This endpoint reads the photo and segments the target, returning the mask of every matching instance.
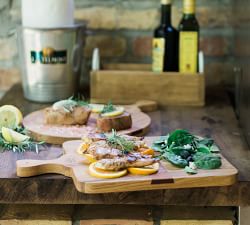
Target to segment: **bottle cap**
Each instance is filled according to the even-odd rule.
[[[172,2],[172,0],[161,0],[161,4],[164,5],[171,4]]]
[[[195,7],[196,1],[194,0],[184,0],[183,12],[186,14],[194,14],[195,12]]]

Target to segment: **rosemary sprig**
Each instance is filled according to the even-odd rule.
[[[124,154],[125,154],[135,149],[135,143],[132,141],[127,140],[123,137],[117,134],[115,130],[113,128],[112,130],[112,134],[110,135],[106,135],[107,139],[107,143],[112,147],[114,148],[118,148],[122,150]]]
[[[39,151],[39,146],[44,144],[44,142],[36,142],[31,138],[19,143],[15,143],[9,142],[4,139],[2,135],[2,133],[0,133],[0,147],[2,147],[2,149],[0,149],[0,152],[7,151],[11,151],[15,152],[20,153],[27,151],[35,151],[38,155]],[[20,126],[19,126],[14,130],[17,132],[22,134],[27,135],[27,131],[24,127]]]
[[[106,105],[105,104],[101,113],[104,114],[102,113],[107,113],[112,112],[116,110],[115,106],[113,105],[111,101],[109,101]]]
[[[6,151],[11,151],[15,152],[20,153],[27,151],[35,151],[38,155],[39,151],[39,145],[41,145],[45,143],[43,142],[38,142],[38,143],[31,140],[27,140],[23,142],[19,143],[11,143],[4,140],[2,136],[0,136],[0,146],[2,147],[1,152]]]

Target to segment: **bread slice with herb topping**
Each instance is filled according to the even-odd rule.
[[[125,111],[121,115],[115,116],[103,116],[101,113],[97,119],[97,127],[99,131],[104,132],[109,132],[113,129],[117,130],[115,131],[123,130],[131,128],[132,124],[132,119],[131,114]]]
[[[88,121],[91,111],[91,109],[87,106],[83,106],[79,105],[76,101],[70,100],[64,100],[57,102],[51,107],[45,109],[45,122],[46,124],[67,125],[86,125]]]

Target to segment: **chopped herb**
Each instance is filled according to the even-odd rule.
[[[129,152],[134,150],[135,146],[135,143],[132,141],[128,140],[121,136],[117,134],[115,130],[113,128],[112,130],[112,134],[108,135],[106,135],[107,139],[107,142],[111,147],[121,149],[125,154]]]
[[[109,101],[107,105],[104,105],[103,110],[101,112],[102,114],[112,112],[116,110],[115,106],[113,105],[111,101]]]

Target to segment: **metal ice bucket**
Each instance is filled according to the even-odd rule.
[[[78,87],[81,70],[83,46],[85,35],[85,25],[76,25],[69,27],[46,29],[41,29],[21,27],[18,28],[19,59],[22,73],[22,83],[25,97],[30,100],[40,102],[51,102],[67,98],[72,95],[76,91]]]

